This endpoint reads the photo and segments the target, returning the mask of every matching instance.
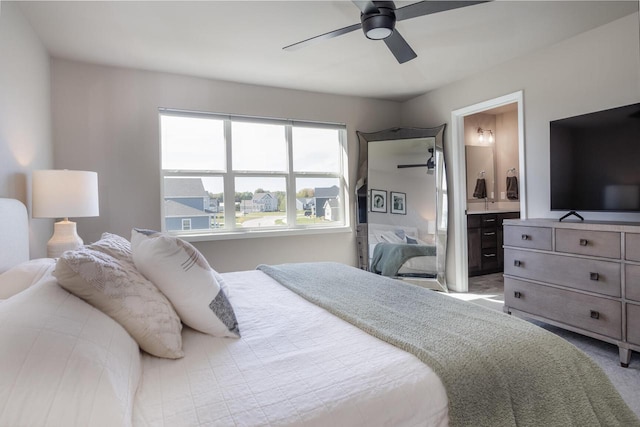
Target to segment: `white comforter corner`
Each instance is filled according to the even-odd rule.
[[[372,337],[284,288],[258,270],[224,274],[231,302],[235,310],[242,335],[242,339],[216,338],[185,328],[183,334],[184,358],[179,360],[162,359],[143,355],[143,372],[134,403],[134,425],[165,426],[243,425],[372,426],[445,426],[448,422],[446,393],[440,380],[431,369],[412,355]]]

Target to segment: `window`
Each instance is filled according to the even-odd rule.
[[[200,113],[160,109],[161,152],[164,230],[181,234],[239,233],[255,231],[303,230],[346,226],[346,186],[344,174],[345,149],[345,125],[340,125]]]

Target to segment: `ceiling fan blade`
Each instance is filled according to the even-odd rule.
[[[377,6],[372,2],[374,1],[359,1],[353,0],[352,3],[354,3],[360,10],[363,14],[368,14],[377,12],[378,10]]]
[[[432,1],[422,1],[399,8],[395,10],[396,20],[400,21],[417,17],[445,11],[474,5],[488,2],[493,0],[475,1],[438,1],[434,0]]]
[[[303,47],[313,44],[320,41],[330,39],[338,36],[343,35],[361,28],[361,23],[353,25],[336,30],[317,36],[283,47],[283,50],[296,50]]]
[[[397,168],[409,168],[422,167],[426,167],[429,165],[425,164],[403,164],[401,165],[397,165]]]
[[[384,42],[400,64],[404,63],[417,57],[417,55],[405,40],[396,29],[390,36],[384,39]]]

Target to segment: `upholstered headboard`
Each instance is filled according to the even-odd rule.
[[[14,199],[0,198],[0,273],[1,273],[14,266],[29,259],[29,230],[27,210],[23,204],[19,201]]]

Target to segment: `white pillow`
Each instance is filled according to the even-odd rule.
[[[176,237],[149,230],[133,229],[131,240],[133,258],[136,268],[157,286],[169,299],[184,323],[194,329],[214,336],[231,337],[240,337],[240,332],[234,311],[219,283],[215,277],[215,273],[201,253],[189,243]]]
[[[90,248],[107,254],[119,260],[125,260],[129,262],[133,262],[130,242],[123,237],[112,233],[105,232],[102,235],[100,240],[87,246]]]
[[[85,247],[78,250],[64,252],[58,260],[54,274],[61,286],[70,292],[88,302],[121,324],[131,335],[143,350],[155,356],[174,359],[183,357],[181,332],[182,325],[178,316],[168,300],[155,286],[138,272],[132,262],[117,259],[105,253]]]
[[[0,304],[0,426],[131,426],[133,402],[141,374],[141,359],[138,345],[117,322],[58,286],[51,274],[47,274],[43,279],[29,289]]]
[[[47,273],[53,270],[55,263],[55,259],[51,258],[40,258],[21,263],[8,270],[0,275],[0,299],[6,299],[26,289],[34,284],[39,280]]]
[[[399,237],[398,236],[395,232],[391,231],[386,231],[382,233],[381,233],[380,237],[382,241],[389,243],[406,243],[404,239]]]

